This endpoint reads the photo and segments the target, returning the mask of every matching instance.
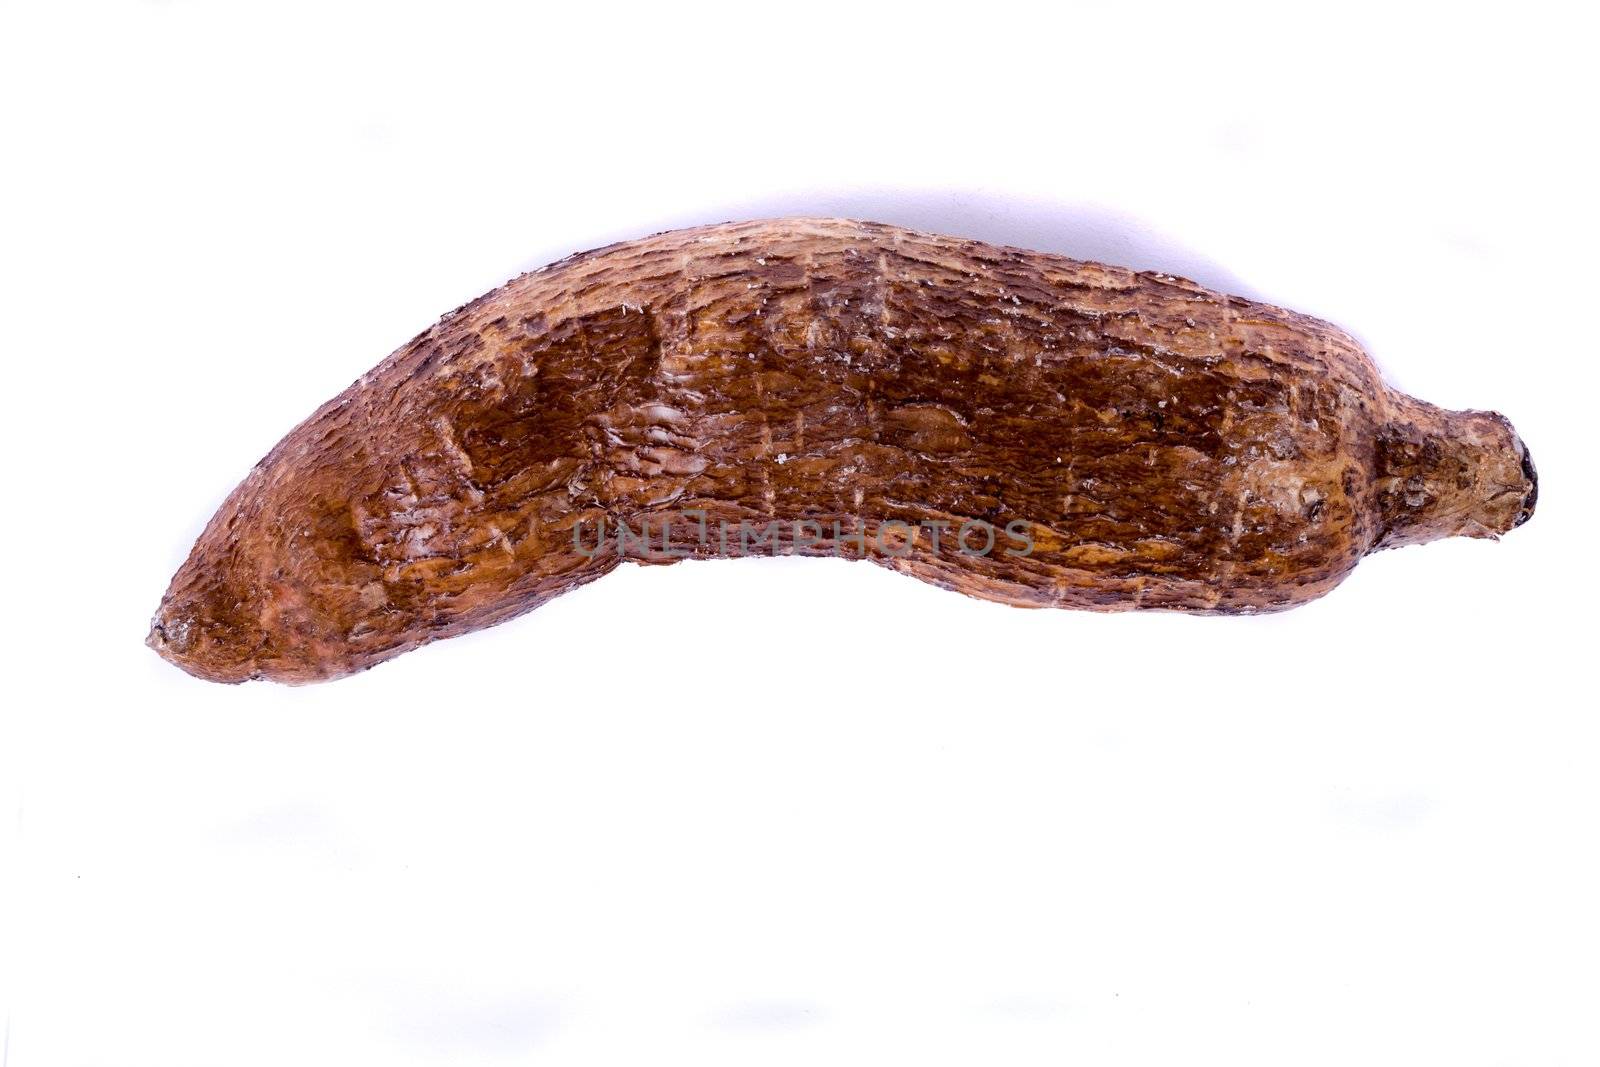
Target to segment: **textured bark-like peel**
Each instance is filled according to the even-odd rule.
[[[672,527],[675,551],[722,555],[717,528],[782,522],[779,551],[861,555],[928,582],[1012,605],[1234,613],[1287,609],[1328,592],[1368,551],[1455,535],[1496,536],[1528,518],[1537,492],[1533,466],[1508,421],[1493,412],[1448,412],[1387,389],[1358,343],[1330,324],[1173,278],[859,221],[793,218],[682,230],[588,252],[521,277],[444,317],[290,432],[227,499],[172,582],[155,619],[149,644],[181,668],[207,680],[304,682],[343,676],[428,642],[508,619],[609,571],[624,557],[598,529]],[[968,554],[926,524],[973,522],[1023,531],[1031,550]]]

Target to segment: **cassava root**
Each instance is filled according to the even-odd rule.
[[[758,528],[776,552],[853,555],[968,595],[1024,606],[1246,613],[1286,609],[1327,593],[1370,551],[1457,535],[1492,538],[1527,520],[1537,495],[1534,469],[1513,427],[1497,413],[1446,411],[1386,388],[1372,362],[1346,333],[1307,316],[1206,290],[1183,279],[844,219],[783,219],[682,230],[585,253],[521,277],[446,316],[292,430],[228,497],[173,580],[153,623],[149,644],[183,669],[206,680],[307,682],[348,675],[428,642],[501,622],[606,573],[629,555],[650,563],[739,554],[704,530]],[[981,553],[935,544],[928,527],[988,526],[1001,546]],[[593,536],[605,527],[658,530],[638,551]]]

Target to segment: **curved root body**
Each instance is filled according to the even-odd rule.
[[[1240,613],[1285,609],[1326,593],[1370,550],[1455,535],[1496,536],[1527,518],[1536,492],[1533,468],[1509,423],[1494,413],[1445,411],[1388,390],[1358,344],[1335,328],[1305,316],[1209,291],[1181,279],[859,222],[818,219],[742,223],[675,232],[583,254],[522,277],[446,316],[292,431],[226,500],[170,586],[149,639],[161,654],[202,679],[304,682],[346,675],[425,643],[507,620],[606,572],[628,557],[659,563],[753,552],[791,552],[864,558],[962,593],[1018,605]]]

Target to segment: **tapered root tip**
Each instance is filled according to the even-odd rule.
[[[1494,539],[1529,521],[1537,500],[1537,474],[1526,446],[1506,417],[1489,411],[1448,411],[1401,394],[1389,394],[1392,418],[1378,433],[1376,457],[1378,524],[1374,548],[1388,548],[1457,536]]]

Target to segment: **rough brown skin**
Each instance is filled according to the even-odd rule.
[[[673,552],[723,556],[717,528],[781,522],[778,551],[862,556],[901,572],[969,595],[1023,606],[1245,613],[1286,609],[1327,593],[1370,551],[1457,535],[1493,537],[1528,519],[1537,492],[1533,468],[1512,426],[1497,413],[1445,411],[1388,389],[1356,341],[1320,320],[1207,290],[1182,279],[843,219],[784,219],[682,230],[581,254],[519,278],[444,317],[290,432],[226,500],[169,586],[148,643],[181,668],[205,680],[311,682],[359,671],[417,646],[510,619],[611,570],[624,556],[600,522],[653,531],[646,562],[665,562],[660,529],[671,525]],[[1001,532],[988,554],[960,552],[951,535],[973,519]],[[1017,522],[1032,551],[1004,532]],[[949,522],[936,550],[931,523]]]

